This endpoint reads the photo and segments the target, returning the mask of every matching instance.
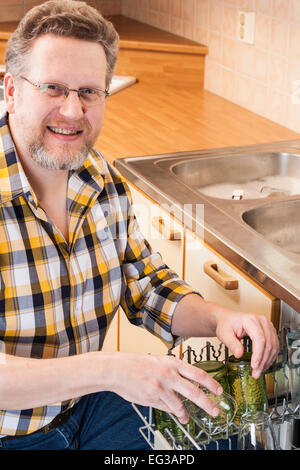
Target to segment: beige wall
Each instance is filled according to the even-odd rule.
[[[210,52],[206,60],[205,81],[206,89],[257,113],[300,133],[300,0],[122,0],[122,14],[139,20],[207,45]],[[255,44],[251,46],[237,41],[238,10],[246,7],[256,12]]]

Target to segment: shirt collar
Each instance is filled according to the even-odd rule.
[[[8,112],[0,118],[0,203],[8,201],[20,196],[21,194],[28,193],[31,188],[16,151],[15,146],[10,133],[8,122]],[[101,192],[104,186],[104,176],[106,172],[106,163],[103,156],[93,148],[89,154],[82,167],[73,171],[85,184],[89,185],[98,192]]]

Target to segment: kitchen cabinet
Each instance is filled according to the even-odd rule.
[[[185,258],[185,280],[207,300],[217,303],[223,306],[240,312],[253,313],[266,316],[271,321],[277,329],[279,328],[280,312],[280,301],[263,289],[255,282],[230,263],[223,257],[217,253],[206,243],[201,240],[193,233],[186,231]],[[217,348],[220,343],[216,338],[192,338],[187,340],[186,344],[199,351],[203,348],[208,340]]]
[[[130,186],[133,202],[133,206],[136,217],[143,234],[150,244],[153,250],[161,253],[163,257],[164,262],[180,276],[182,276],[183,262],[183,243],[184,239],[182,226],[173,219],[169,215],[165,210],[156,204],[132,185]],[[119,347],[120,351],[159,354],[167,354],[168,350],[164,343],[159,339],[144,329],[131,325],[122,309],[120,307],[119,316]],[[172,352],[179,356],[179,346]]]

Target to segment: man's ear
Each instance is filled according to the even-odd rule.
[[[15,112],[15,80],[12,74],[8,72],[6,74],[4,78],[4,88],[5,98],[6,108],[9,113],[12,114]]]

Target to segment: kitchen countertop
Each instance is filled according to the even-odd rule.
[[[205,90],[194,88],[185,89],[183,84],[182,89],[174,88],[170,85],[159,86],[155,84],[144,83],[137,77],[138,83],[108,99],[102,132],[95,145],[111,163],[116,159],[132,156],[153,155],[164,153],[257,144],[299,139],[300,135],[267,119],[249,111]]]

